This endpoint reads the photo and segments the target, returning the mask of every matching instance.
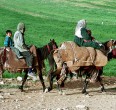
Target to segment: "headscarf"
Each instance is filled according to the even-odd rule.
[[[79,20],[77,23],[75,31],[75,36],[80,37],[78,38],[82,38],[80,29],[82,28],[86,28],[86,20],[82,19],[83,20]]]
[[[20,22],[17,26],[17,30],[24,34],[25,28],[25,27],[24,23]]]

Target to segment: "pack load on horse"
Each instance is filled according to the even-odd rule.
[[[49,90],[51,90],[52,89],[53,79],[56,76],[54,75],[59,75],[63,70],[65,74],[68,72],[66,70],[68,69],[70,73],[77,73],[80,71],[82,77],[83,74],[87,75],[86,76],[84,83],[84,87],[82,93],[86,93],[86,88],[88,83],[87,78],[89,78],[91,82],[94,82],[99,81],[101,86],[102,86],[101,90],[104,91],[104,85],[103,85],[101,76],[103,72],[103,68],[107,63],[109,59],[113,57],[112,52],[113,54],[115,53],[113,47],[115,47],[116,43],[116,41],[115,40],[111,40],[104,43],[101,43],[96,40],[95,39],[92,35],[91,31],[86,29],[86,20],[81,20],[79,21],[78,22],[75,31],[75,35],[74,42],[69,41],[67,42],[62,43],[60,47],[54,52],[53,56],[57,66],[57,70],[53,72],[50,78],[48,79],[52,79],[50,81],[50,85]],[[61,81],[58,81],[61,79],[63,79],[65,80],[66,74],[65,76],[63,73],[64,78],[60,75],[60,77],[62,77],[57,81],[61,83]],[[65,65],[66,68],[64,69],[62,65]],[[59,85],[58,83],[59,90],[61,90]],[[113,52],[112,50],[113,48]],[[110,58],[109,57],[110,54]]]
[[[80,70],[81,72],[81,74],[86,76],[84,84],[84,88],[82,92],[85,93],[86,93],[86,88],[88,83],[87,82],[87,78],[91,79],[88,81],[94,82],[99,81],[101,86],[102,86],[101,90],[104,91],[104,85],[103,85],[101,76],[103,72],[103,68],[107,63],[109,58],[109,54],[111,54],[112,52],[112,56],[114,55],[113,53],[115,53],[114,48],[116,45],[116,40],[111,40],[104,43],[103,44],[105,48],[104,47],[106,54],[105,56],[100,50],[89,47],[80,47],[72,41],[63,42],[58,49],[55,50],[53,54],[53,57],[55,61],[57,66],[57,70],[53,72],[51,76],[52,76],[51,79],[49,90],[51,90],[52,89],[53,79],[55,76],[60,75],[62,77],[61,73],[63,64],[68,65],[66,66],[65,66],[67,71],[67,67],[70,74],[71,73],[77,73],[77,75]],[[67,74],[66,71],[65,72],[64,70],[65,74]],[[59,84],[57,85],[60,87]],[[65,76],[64,73],[63,75]],[[61,85],[61,80],[60,83]],[[113,56],[112,58],[114,58]],[[64,77],[63,79],[65,79]],[[62,89],[58,89],[60,90]]]

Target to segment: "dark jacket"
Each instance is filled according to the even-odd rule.
[[[74,41],[77,45],[82,46],[88,47],[92,47],[96,49],[100,49],[101,48],[99,44],[97,42],[93,41],[91,36],[87,33],[87,29],[83,28],[81,28],[81,32],[82,38],[80,38],[77,36],[74,37]]]

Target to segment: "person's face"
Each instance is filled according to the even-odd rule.
[[[6,35],[10,37],[12,36],[12,33],[8,32]]]

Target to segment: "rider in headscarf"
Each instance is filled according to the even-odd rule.
[[[26,62],[29,67],[28,76],[35,78],[35,75],[32,70],[33,58],[33,56],[29,50],[28,46],[25,44],[24,34],[25,30],[25,26],[24,23],[20,22],[17,26],[17,31],[15,32],[13,40],[14,40],[14,48],[15,46],[18,50],[19,48],[19,50],[24,58],[25,58]]]
[[[81,19],[83,20],[78,21],[75,31],[75,36],[74,41],[77,45],[82,46],[88,47],[92,47],[96,49],[101,49],[101,45],[103,44],[100,44],[94,40],[92,36],[91,35],[91,31],[86,29],[86,24],[87,26],[86,21],[87,20]]]

